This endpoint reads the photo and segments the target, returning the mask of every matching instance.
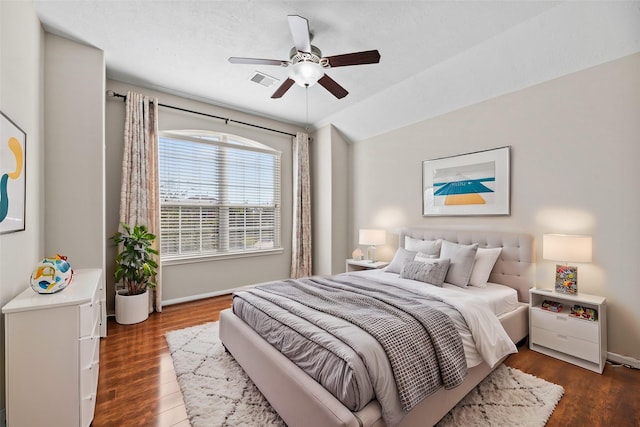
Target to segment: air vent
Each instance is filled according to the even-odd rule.
[[[258,71],[256,71],[250,76],[250,81],[260,84],[266,87],[270,87],[274,85],[279,80],[271,76],[265,74]]]

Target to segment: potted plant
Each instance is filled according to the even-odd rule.
[[[123,232],[117,231],[112,237],[113,242],[118,246],[120,251],[115,257],[116,269],[114,276],[116,283],[120,283],[123,288],[116,291],[116,322],[123,324],[130,324],[142,322],[147,319],[149,312],[149,305],[148,288],[154,288],[157,271],[157,264],[153,257],[159,253],[152,246],[156,236],[148,231],[146,225],[135,225],[132,229],[130,225],[122,223]]]

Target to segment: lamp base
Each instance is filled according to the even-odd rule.
[[[371,261],[369,262],[376,262],[375,255],[376,250],[376,246],[369,246],[367,249],[367,259]]]
[[[556,265],[555,291],[561,293],[574,294],[578,294],[577,285],[577,267],[573,266],[563,265]]]

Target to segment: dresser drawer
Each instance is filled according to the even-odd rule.
[[[100,338],[96,335],[91,336],[83,338],[79,340],[80,346],[80,368],[82,369],[90,366],[94,361],[99,360],[99,350]]]
[[[595,343],[599,343],[599,332],[598,323],[570,317],[569,315],[561,313],[555,313],[546,311],[539,309],[531,309],[531,315],[532,326],[552,331],[568,336]]]
[[[600,363],[600,351],[599,344],[593,342],[580,339],[563,333],[559,331],[553,331],[532,326],[530,339],[533,344],[539,345],[595,363]]]
[[[86,397],[81,400],[80,409],[81,415],[80,420],[81,418],[81,427],[89,427],[92,421],[94,416],[95,406],[95,394]]]
[[[79,306],[79,337],[84,337],[89,336],[93,333],[94,325],[99,321],[100,309],[100,305],[95,298],[92,302],[83,304]]]
[[[85,398],[97,392],[97,388],[99,368],[99,361],[94,362],[88,367],[80,371],[80,397]]]

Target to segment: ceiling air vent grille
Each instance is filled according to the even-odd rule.
[[[279,80],[271,76],[265,74],[258,71],[256,71],[250,76],[250,81],[260,84],[266,87],[270,87],[274,85]]]

